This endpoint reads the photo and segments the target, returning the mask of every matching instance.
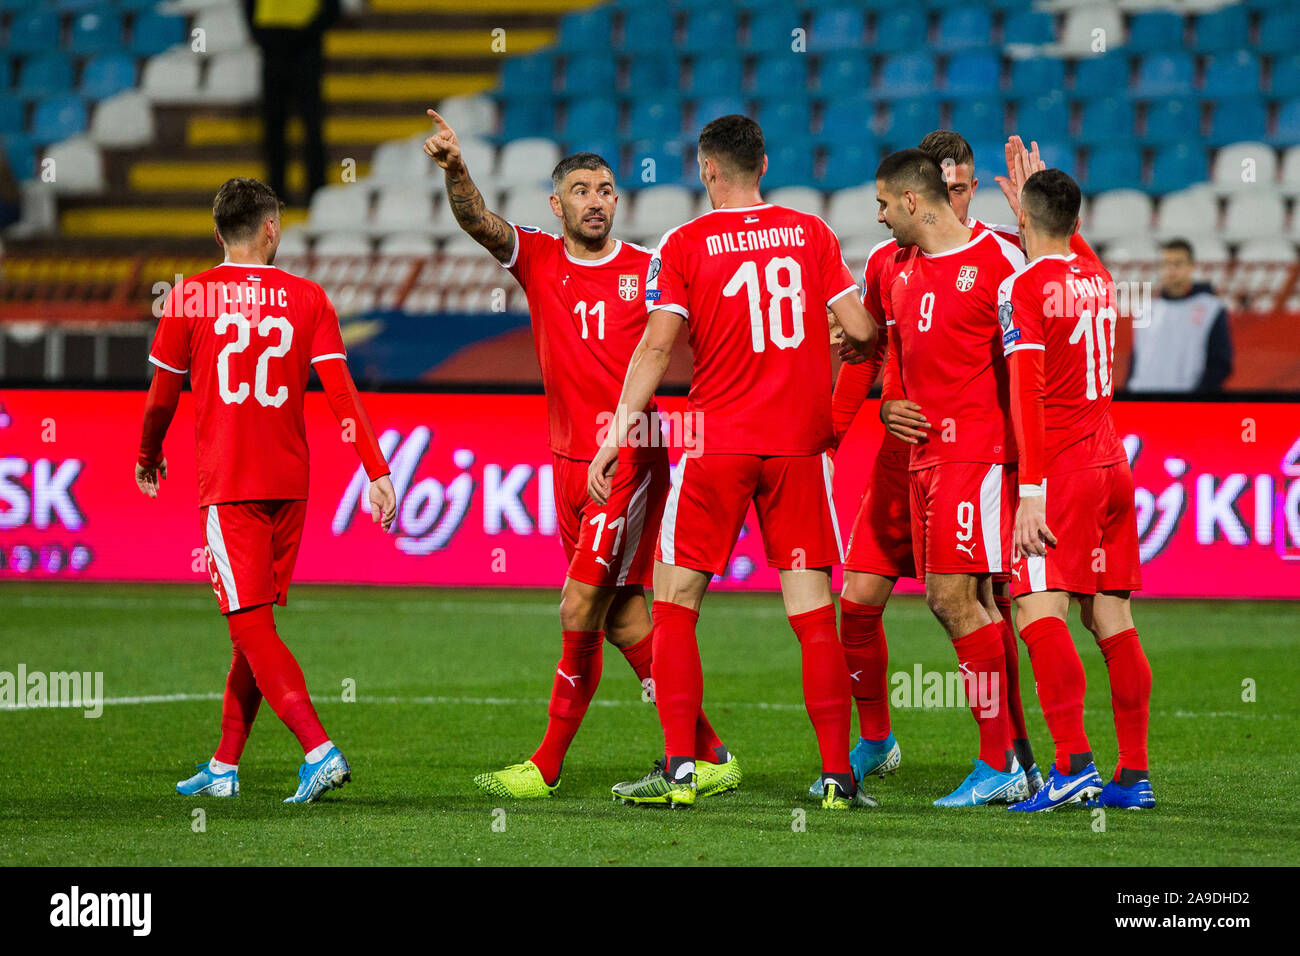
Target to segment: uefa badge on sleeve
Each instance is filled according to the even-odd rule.
[[[639,277],[635,274],[620,274],[619,279],[618,287],[620,298],[625,301],[632,302],[637,300],[639,292]]]
[[[1004,331],[1008,330],[1012,324],[1013,312],[1013,306],[1011,301],[1007,300],[1000,305],[998,312],[998,316],[1001,327]]]
[[[956,280],[956,287],[958,291],[965,292],[970,291],[974,286],[978,268],[977,266],[964,265],[960,267]]]

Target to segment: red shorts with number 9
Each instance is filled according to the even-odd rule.
[[[911,472],[911,516],[912,542],[917,570],[926,573],[983,575],[1007,570],[1012,537],[1016,484],[1015,466],[982,462],[944,462],[933,466]]]
[[[559,530],[569,564],[568,577],[597,587],[650,586],[652,582],[655,544],[669,484],[669,470],[666,448],[650,461],[622,462],[616,469],[609,498],[604,506],[596,505],[587,492],[589,461],[553,456],[553,481]]]
[[[285,605],[305,523],[306,500],[296,499],[233,502],[202,506],[200,512],[209,575],[223,614],[270,603]]]

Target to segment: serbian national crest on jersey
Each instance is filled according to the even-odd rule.
[[[638,297],[639,287],[639,280],[637,274],[620,274],[618,286],[620,298],[629,302],[635,301]]]
[[[960,267],[956,280],[956,287],[958,291],[965,292],[973,288],[978,270],[977,266],[964,265]]]

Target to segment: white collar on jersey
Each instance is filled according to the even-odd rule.
[[[614,259],[619,253],[623,244],[621,240],[615,240],[614,247],[612,251],[603,258],[596,260],[579,259],[571,255],[563,241],[563,237],[561,237],[562,246],[566,259],[570,262],[577,265],[590,267],[603,265],[608,263]]]
[[[987,228],[976,233],[965,243],[952,249],[942,252],[931,254],[918,249],[922,255],[928,258],[940,258],[966,251],[987,236],[995,235],[992,231]]]
[[[241,263],[229,261],[223,261],[219,266],[231,266],[241,268],[279,268],[271,264],[263,264]]]
[[[707,212],[715,212],[719,213],[726,212],[747,212],[770,208],[772,203],[762,203],[757,205],[742,207],[723,207],[711,209]]]

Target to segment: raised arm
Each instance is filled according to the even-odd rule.
[[[487,209],[484,198],[470,177],[455,133],[438,113],[431,109],[426,111],[435,123],[436,132],[425,141],[424,150],[445,172],[446,190],[451,209],[460,227],[502,263],[509,263],[513,255],[516,239],[514,229],[503,218]]]

